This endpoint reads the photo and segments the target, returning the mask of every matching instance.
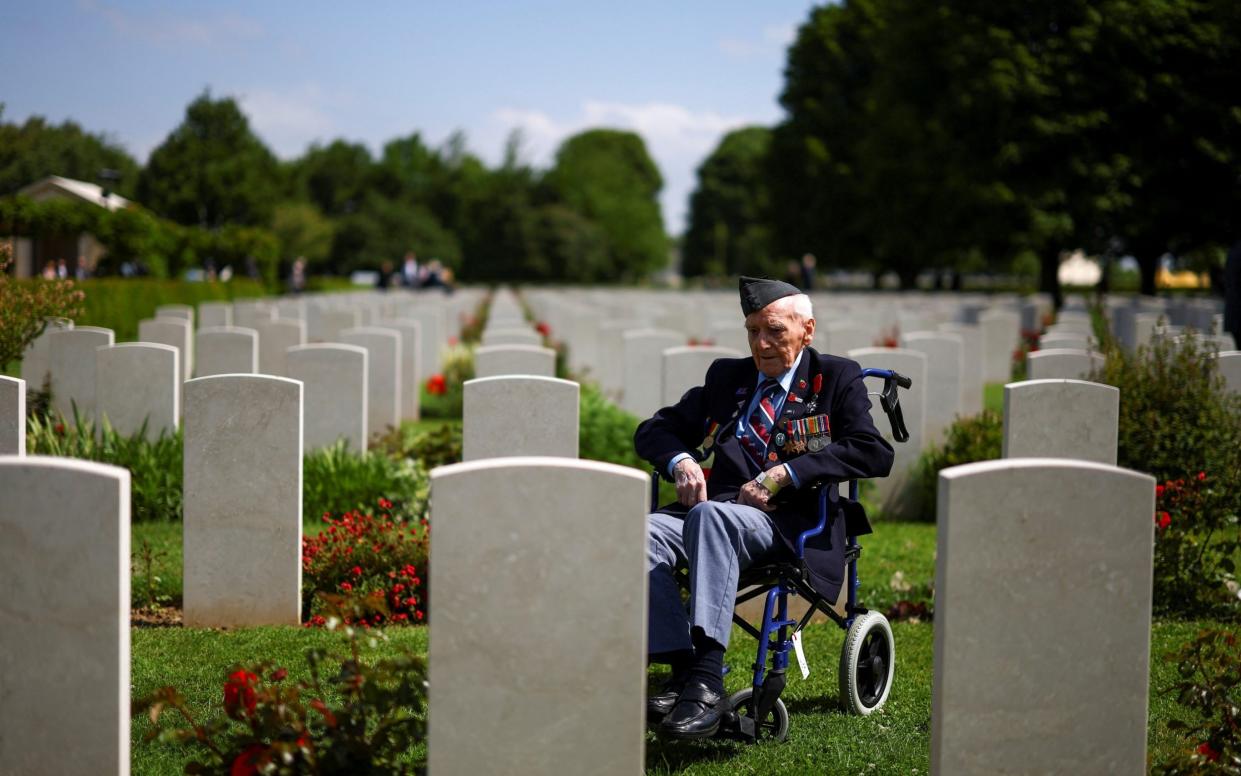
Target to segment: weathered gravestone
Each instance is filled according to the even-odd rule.
[[[1006,382],[1011,378],[1013,354],[1020,342],[1020,317],[1018,313],[1007,310],[991,309],[980,314],[978,321],[982,335],[982,359],[984,382]]]
[[[359,311],[355,309],[333,309],[311,308],[313,312],[310,316],[308,334],[310,342],[340,342],[340,333],[345,330],[359,327],[361,323],[361,316]]]
[[[421,326],[416,320],[396,318],[379,320],[377,325],[382,328],[398,332],[400,336],[400,355],[401,359],[400,376],[401,380],[400,415],[403,420],[418,420],[420,416],[420,391],[422,383],[419,377],[421,370]]]
[[[195,317],[195,311],[192,306],[183,304],[167,304],[157,306],[155,313],[155,318],[169,318],[183,320],[189,323],[192,329],[194,325]]]
[[[982,373],[982,337],[980,328],[975,324],[945,323],[938,326],[939,331],[954,334],[961,337],[963,345],[962,354],[961,413],[967,417],[980,413],[983,409],[984,381]]]
[[[669,406],[676,403],[686,391],[694,387],[703,385],[708,368],[716,360],[723,358],[742,358],[744,353],[730,348],[716,347],[680,346],[664,350],[662,356],[663,361],[661,401],[660,406]]]
[[[644,769],[646,656],[646,520],[649,480],[644,473],[610,464],[554,458],[503,458],[457,464],[432,470],[431,604],[434,627],[430,642],[428,771],[439,776],[486,774],[638,774]]]
[[[35,456],[0,456],[0,578],[6,600],[0,611],[0,768],[4,773],[73,775],[128,774],[130,767],[130,474],[126,469],[85,461]]]
[[[1151,476],[1097,463],[1056,459],[1007,459],[947,468],[939,475],[934,660],[931,724],[931,773],[945,775],[1074,773],[1145,773],[1153,544],[1154,480]]]
[[[922,331],[915,331],[901,336],[902,347],[926,355],[927,377],[924,389],[926,396],[926,411],[924,428],[927,445],[937,445],[942,441],[947,430],[962,411],[961,406],[964,343],[962,338],[957,334]]]
[[[189,379],[193,373],[193,326],[189,320],[182,318],[169,316],[139,321],[138,338],[140,342],[162,344],[178,349],[182,373],[182,380]]]
[[[463,460],[520,456],[549,456],[577,458],[579,435],[579,385],[564,379],[516,375],[467,380],[464,386],[463,417]]]
[[[388,429],[399,426],[402,387],[401,378],[401,334],[393,330],[374,327],[361,327],[342,331],[338,338],[343,343],[365,347],[368,352],[368,371],[367,432],[370,436],[386,433]]]
[[[1039,340],[1039,350],[1059,349],[1082,350],[1093,350],[1093,337],[1083,334],[1072,333],[1074,334],[1049,334],[1042,336]]]
[[[233,314],[234,326],[253,329],[256,323],[260,321],[268,321],[275,318],[275,308],[266,302],[247,300],[240,300],[233,303]]]
[[[23,355],[21,365],[21,378],[26,381],[27,391],[42,391],[50,375],[49,363],[50,353],[50,336],[53,331],[75,328],[72,320],[61,318],[48,318],[46,322],[46,328],[27,347]]]
[[[24,455],[26,447],[26,382],[21,379],[0,375],[0,455]]]
[[[59,329],[51,332],[49,340],[49,368],[52,384],[52,409],[70,423],[74,422],[74,407],[82,421],[95,420],[96,388],[95,352],[97,348],[112,345],[114,341],[114,332],[110,329],[88,326],[82,326],[72,329]]]
[[[254,374],[258,372],[258,335],[255,329],[240,327],[210,327],[199,329],[195,336],[195,348],[196,354],[195,373],[197,377],[203,377],[224,374]]]
[[[1043,379],[1007,384],[1004,388],[1002,457],[1070,458],[1115,465],[1117,454],[1120,391],[1112,386],[1072,379]]]
[[[1224,378],[1226,389],[1233,393],[1241,393],[1241,351],[1228,351],[1219,353],[1217,357],[1219,369]]]
[[[232,302],[201,302],[198,306],[198,324],[200,328],[215,327],[233,326],[233,317]]]
[[[255,327],[258,337],[258,373],[276,376],[287,376],[286,351],[290,348],[306,344],[306,326],[303,321],[294,319],[274,319],[256,322]]]
[[[668,349],[685,345],[686,339],[682,333],[668,330],[640,329],[625,332],[623,336],[623,381],[622,408],[641,418],[647,418],[662,406],[662,384],[663,352]]]
[[[475,377],[487,377],[518,374],[551,377],[555,376],[555,351],[542,347],[517,345],[479,347],[475,349]]]
[[[496,345],[509,345],[514,344],[525,345],[542,346],[542,336],[532,329],[524,328],[497,328],[484,331],[480,343],[485,346]]]
[[[1102,367],[1105,359],[1102,354],[1084,350],[1062,349],[1048,349],[1030,352],[1027,356],[1027,375],[1030,380],[1049,379],[1079,379],[1087,377],[1094,369]]]
[[[877,428],[895,449],[895,459],[889,477],[874,480],[876,498],[884,514],[890,516],[913,516],[908,512],[916,506],[908,493],[910,480],[919,458],[925,438],[924,425],[926,403],[927,359],[924,354],[910,350],[882,348],[865,348],[848,352],[847,357],[856,361],[864,368],[877,368],[894,370],[912,380],[912,388],[899,390],[899,399],[905,424],[909,433],[909,440],[903,444],[893,441],[891,425],[876,396],[872,396],[871,416]],[[868,390],[875,392],[881,390],[883,383],[880,378],[869,378],[867,382]]]
[[[122,436],[132,436],[145,426],[144,437],[148,440],[157,440],[162,433],[175,433],[179,423],[181,386],[180,351],[169,345],[146,342],[125,343],[99,348],[96,353],[97,412],[101,426],[105,421]]]
[[[449,326],[444,309],[433,302],[418,299],[396,306],[396,317],[417,322],[419,327],[420,344],[419,349],[419,383],[434,374],[439,372],[446,343],[446,331]]]
[[[303,382],[304,422],[304,449],[308,451],[331,445],[344,438],[352,451],[365,451],[367,447],[368,352],[365,347],[334,343],[315,343],[291,348],[287,354],[287,377]]]
[[[183,604],[185,627],[228,627],[299,624],[301,606],[302,468],[302,383],[271,376],[229,374],[195,379],[185,383],[183,543],[184,547]]]

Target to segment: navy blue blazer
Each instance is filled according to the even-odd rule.
[[[895,457],[891,445],[881,436],[870,416],[871,403],[857,362],[805,349],[765,454],[764,469],[787,463],[802,486],[784,488],[771,499],[772,519],[784,544],[793,552],[799,534],[818,523],[818,487],[829,487],[829,509],[839,510],[831,530],[807,541],[806,560],[812,586],[829,601],[837,599],[843,580],[846,518],[857,535],[868,531],[860,505],[840,496],[837,485],[841,481],[887,476]],[[741,487],[760,473],[736,437],[736,423],[748,407],[757,385],[758,372],[753,358],[717,359],[708,369],[703,386],[692,388],[673,406],[663,408],[638,426],[634,441],[638,455],[652,463],[666,479],[668,464],[677,454],[703,448],[710,432],[714,460],[706,483],[710,501],[735,501]],[[812,417],[831,429],[829,434],[820,433],[821,449],[815,451],[790,445],[786,423]],[[676,502],[660,509],[669,514],[684,515],[687,509]]]

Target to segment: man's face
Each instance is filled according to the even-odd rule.
[[[786,297],[770,304],[762,309],[747,316],[745,320],[750,348],[758,370],[768,377],[777,377],[792,367],[802,349],[811,343],[815,324],[814,318],[804,319],[797,315]]]

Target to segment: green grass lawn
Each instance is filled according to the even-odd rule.
[[[1003,395],[1004,383],[988,383],[984,385],[983,404],[984,409],[993,411],[999,413],[1003,413]]]

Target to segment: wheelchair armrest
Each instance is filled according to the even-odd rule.
[[[823,533],[827,526],[828,518],[827,499],[830,488],[820,486],[818,502],[818,512],[819,518],[816,526],[801,533],[798,538],[796,548],[797,559],[804,562],[805,554],[805,545],[808,540]]]

